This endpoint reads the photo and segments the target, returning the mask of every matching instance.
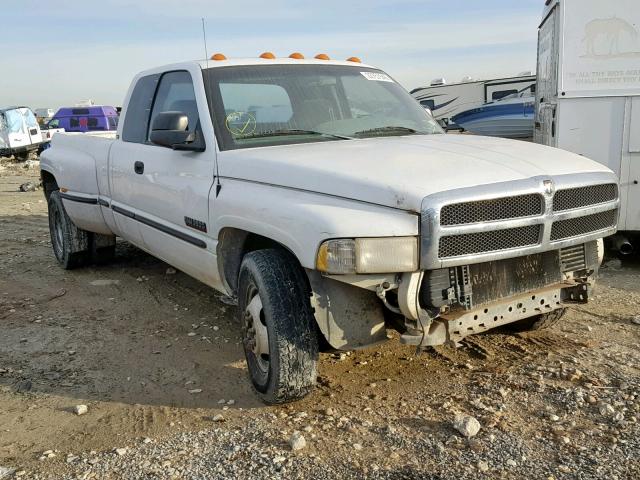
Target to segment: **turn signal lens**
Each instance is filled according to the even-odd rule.
[[[318,270],[329,273],[338,274],[344,274],[355,273],[355,240],[349,239],[342,239],[340,240],[332,240],[325,242],[321,245],[319,250],[316,264]]]
[[[294,59],[303,59],[305,58],[304,55],[298,52],[295,52],[290,55],[289,54],[289,58]]]
[[[346,61],[350,62],[361,63],[361,60],[357,57],[349,57]]]
[[[271,52],[265,52],[260,55],[260,58],[267,59],[274,59],[276,58],[274,54]]]
[[[211,56],[211,60],[219,61],[226,60],[227,58],[224,54],[220,53],[217,53]]]
[[[318,54],[313,58],[320,60],[330,60],[330,58],[327,54],[321,53],[319,54]]]

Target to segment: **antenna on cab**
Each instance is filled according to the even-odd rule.
[[[206,34],[205,21],[204,17],[201,17],[202,26],[203,40],[205,56],[205,59],[207,59],[207,67],[208,65],[208,57],[209,59],[208,52]]]
[[[211,89],[210,85],[209,58],[207,44],[205,18],[201,17],[204,50],[206,63],[206,71],[203,76],[205,91],[207,99],[208,114],[213,124],[213,115],[212,102],[213,102]],[[218,165],[217,158],[214,160],[215,170],[216,198],[219,194],[221,189],[221,185],[219,181]]]

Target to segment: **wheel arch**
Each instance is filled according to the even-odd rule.
[[[41,170],[41,177],[45,198],[48,202],[52,192],[59,190],[59,186],[55,177],[52,173],[46,170]]]
[[[299,260],[292,249],[278,241],[263,235],[251,231],[233,227],[226,227],[219,231],[217,249],[217,259],[220,275],[226,289],[233,296],[237,295],[238,285],[238,277],[243,258],[247,254],[253,251],[272,248],[279,249],[288,252],[300,263]]]

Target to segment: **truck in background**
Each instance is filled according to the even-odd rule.
[[[114,107],[110,106],[89,106],[85,107],[66,107],[60,108],[48,123],[46,128],[62,128],[67,132],[81,132],[83,133],[97,131],[116,131],[118,123],[119,117],[118,113]]]
[[[30,108],[22,106],[23,107],[9,107],[4,109],[0,109],[0,157],[8,157],[13,156],[19,160],[27,160],[30,154],[38,149],[42,141],[42,137],[39,125],[34,114]]]
[[[429,109],[436,120],[444,127],[450,129],[459,128],[450,119],[457,114],[474,108],[478,108],[487,103],[497,101],[509,96],[523,91],[535,85],[537,77],[529,72],[522,72],[519,76],[476,81],[468,77],[457,83],[447,84],[444,78],[432,80],[430,87],[418,87],[409,93],[425,108]]]
[[[612,169],[619,177],[621,202],[619,224],[620,234],[613,238],[614,247],[623,255],[631,253],[640,240],[640,3],[636,0],[546,0],[538,37],[538,57],[534,141],[540,144],[561,148],[595,160]]]

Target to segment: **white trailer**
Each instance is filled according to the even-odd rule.
[[[431,110],[433,117],[444,127],[455,127],[449,119],[453,116],[467,110],[480,107],[486,103],[500,100],[505,97],[525,90],[536,83],[536,76],[527,72],[519,75],[520,76],[475,81],[468,78],[458,83],[447,84],[444,79],[434,80],[429,87],[422,87],[414,89],[409,93],[425,108]]]
[[[640,234],[640,2],[636,0],[546,0],[542,22],[539,28],[535,133],[534,140],[538,143],[565,149],[595,160],[609,167],[618,175],[620,194],[619,230]],[[617,243],[622,253],[629,253],[633,247],[619,236]]]

